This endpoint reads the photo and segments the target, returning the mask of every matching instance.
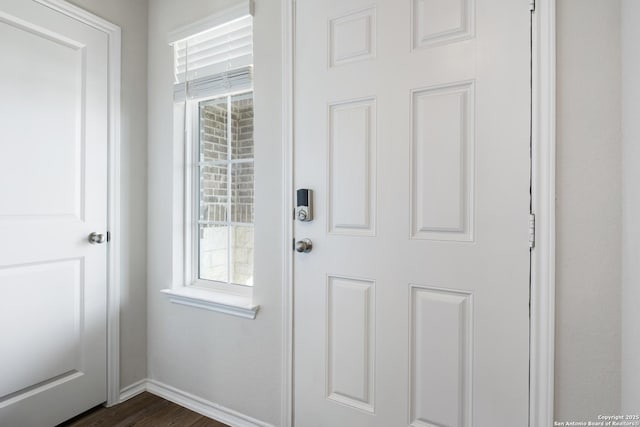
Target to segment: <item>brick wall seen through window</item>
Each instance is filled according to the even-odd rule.
[[[200,132],[199,157],[199,194],[200,198],[199,217],[199,279],[244,285],[253,285],[254,227],[254,149],[253,126],[253,101],[252,92],[199,102],[199,128]]]

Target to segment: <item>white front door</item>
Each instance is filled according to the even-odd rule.
[[[315,190],[315,220],[295,223],[295,240],[312,239],[313,250],[295,255],[294,339],[295,381],[295,424],[299,427],[401,427],[505,427],[528,425],[529,319],[529,269],[528,216],[529,212],[530,18],[528,0],[297,0],[295,54],[295,186]]]
[[[108,42],[106,34],[31,0],[0,0],[0,176],[0,381],[0,425],[10,427],[51,427],[106,400],[106,244],[89,244],[88,237],[91,232],[106,234],[107,190],[107,147],[108,133],[107,66]]]

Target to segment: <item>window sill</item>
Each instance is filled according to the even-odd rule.
[[[177,289],[165,289],[160,291],[166,295],[172,303],[180,304],[208,310],[239,317],[249,319],[255,319],[260,306],[253,304],[250,297],[229,294],[227,293],[189,287],[184,287]]]

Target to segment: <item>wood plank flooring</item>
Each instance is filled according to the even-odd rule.
[[[227,427],[228,426],[149,393],[145,392],[111,408],[98,407],[84,413],[58,426],[63,427],[146,427]]]

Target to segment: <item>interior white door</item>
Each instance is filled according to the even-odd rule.
[[[0,0],[0,208],[0,392],[0,425],[10,427],[51,427],[106,400],[106,244],[89,244],[88,237],[91,232],[106,233],[108,105],[107,92],[107,36],[102,32],[31,0]]]
[[[312,239],[313,251],[295,254],[294,340],[295,422],[298,427],[324,426],[509,427],[528,424],[529,318],[529,271],[528,216],[529,212],[530,16],[528,0],[296,0],[295,99],[295,186],[315,190],[315,220],[295,223],[295,240]]]

